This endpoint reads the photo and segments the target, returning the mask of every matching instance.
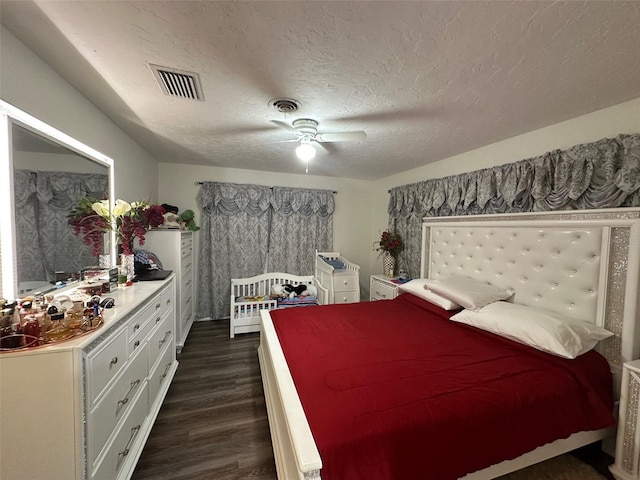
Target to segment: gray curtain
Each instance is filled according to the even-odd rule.
[[[325,190],[297,189],[292,188],[274,187],[271,192],[273,212],[270,235],[269,262],[268,271],[278,271],[290,273],[297,275],[310,275],[314,274],[315,250],[324,251],[332,249],[334,200],[333,192]]]
[[[98,264],[91,252],[91,248],[83,244],[81,238],[73,235],[72,227],[67,224],[67,216],[74,208],[82,197],[88,196],[105,199],[108,192],[108,176],[103,174],[85,174],[69,172],[60,172],[15,170],[16,239],[20,252],[17,259],[18,278],[22,281],[40,280],[45,281],[54,281],[56,271],[76,272],[89,265]]]
[[[414,278],[419,276],[421,244],[421,225],[423,217],[432,216],[465,215],[624,207],[640,206],[640,134],[622,134],[614,138],[603,139],[596,142],[577,145],[567,150],[555,150],[536,157],[508,164],[447,177],[432,179],[391,189],[388,207],[389,228],[403,236],[404,247],[398,258],[399,267],[407,271]]]
[[[245,278],[269,271],[282,271],[294,274],[312,274],[314,248],[332,248],[332,216],[334,208],[332,192],[321,190],[271,188],[266,186],[211,182],[203,182],[197,196],[197,203],[201,213],[201,227],[199,261],[199,272],[198,318],[223,318],[229,316],[230,278]]]

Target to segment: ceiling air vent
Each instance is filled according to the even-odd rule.
[[[190,99],[203,101],[204,99],[198,75],[195,73],[149,64],[155,77],[163,91],[166,95]]]

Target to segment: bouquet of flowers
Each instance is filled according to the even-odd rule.
[[[385,230],[381,235],[380,239],[377,243],[376,251],[387,252],[394,257],[400,252],[403,246],[402,240],[398,234],[390,232]]]
[[[73,232],[76,236],[82,235],[84,243],[91,246],[93,255],[99,255],[103,248],[103,234],[111,230],[116,231],[116,236],[121,246],[123,254],[128,255],[133,254],[133,240],[137,237],[140,245],[144,244],[146,230],[163,225],[165,210],[161,205],[151,205],[147,202],[140,201],[129,203],[119,199],[115,201],[114,212],[110,212],[108,200],[98,200],[94,198],[84,197],[79,202],[75,209],[68,216],[68,222],[73,228]]]

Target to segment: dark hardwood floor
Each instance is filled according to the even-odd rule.
[[[184,347],[178,358],[180,364],[132,478],[136,480],[277,480],[257,355],[259,333],[238,335],[233,340],[228,337],[229,325],[228,321],[195,322]],[[607,469],[612,459],[596,447],[587,447],[573,453],[581,460],[592,465],[607,479],[613,478]]]
[[[257,355],[259,333],[240,335],[233,339],[228,338],[229,325],[228,321],[195,322],[182,351],[178,356],[179,366],[132,478],[136,480],[204,480],[208,479],[225,480],[277,480]]]

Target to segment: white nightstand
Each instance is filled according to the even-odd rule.
[[[398,285],[391,281],[391,278],[381,275],[371,275],[370,280],[370,301],[389,299],[393,299],[397,297],[399,293],[398,290]]]
[[[640,454],[640,439],[638,434],[640,425],[640,359],[623,364],[621,395],[619,409],[619,419],[616,446],[615,462],[609,469],[617,480],[640,480],[639,458]]]

